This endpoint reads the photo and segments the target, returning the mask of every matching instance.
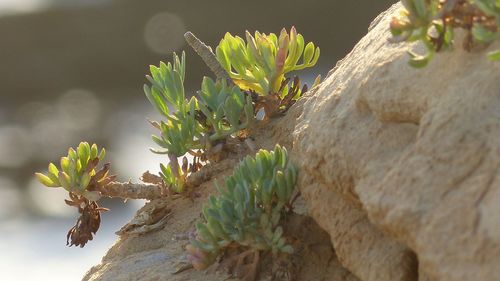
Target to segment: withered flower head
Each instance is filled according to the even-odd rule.
[[[69,231],[67,235],[67,245],[71,246],[75,245],[83,248],[88,241],[93,239],[93,235],[97,232],[100,226],[101,219],[100,212],[109,210],[108,209],[99,207],[96,202],[90,201],[83,196],[79,196],[73,193],[70,193],[71,200],[65,200],[68,205],[72,206],[77,207],[80,214],[81,214],[76,223]]]

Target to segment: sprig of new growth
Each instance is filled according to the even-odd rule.
[[[216,258],[226,249],[235,245],[246,251],[237,257],[242,259],[236,266],[243,266],[245,257],[252,253],[253,258],[251,269],[247,274],[255,277],[259,254],[263,251],[270,251],[274,254],[281,253],[293,253],[292,245],[287,244],[280,224],[282,215],[289,203],[295,186],[297,170],[289,161],[286,149],[277,145],[273,151],[260,150],[254,158],[247,156],[235,169],[231,177],[226,178],[224,187],[217,187],[220,194],[216,197],[212,195],[203,210],[203,214],[206,222],[196,224],[198,236],[187,247],[188,258],[196,269],[201,269],[205,268],[214,262]]]
[[[86,142],[81,142],[77,149],[69,148],[67,156],[60,159],[60,168],[57,168],[55,164],[51,163],[48,166],[48,172],[46,175],[41,173],[35,173],[39,181],[48,187],[61,187],[70,192],[84,197],[91,201],[96,201],[100,199],[99,187],[104,187],[113,180],[116,176],[108,176],[109,164],[104,165],[100,171],[95,171],[100,161],[103,161],[105,154],[105,149],[98,150],[97,144],[90,145]]]
[[[99,170],[96,169],[100,161],[104,160],[105,150],[101,149],[100,153],[96,144],[91,146],[86,142],[81,142],[77,149],[69,148],[67,157],[62,157],[60,161],[60,168],[58,168],[52,163],[48,164],[48,174],[36,173],[38,180],[43,184],[49,187],[61,187],[69,192],[70,200],[65,200],[68,205],[76,207],[81,214],[76,223],[69,231],[67,237],[67,244],[83,247],[88,241],[93,239],[93,235],[98,231],[101,219],[100,212],[108,210],[99,207],[95,201],[99,200],[101,196],[101,192],[109,183],[115,179],[115,176],[108,176],[110,164],[106,164]]]
[[[401,41],[413,42],[417,41],[422,42],[426,49],[426,53],[421,55],[410,52],[410,65],[414,67],[422,67],[426,66],[436,53],[450,48],[454,42],[454,29],[459,28],[466,30],[467,35],[463,43],[464,50],[471,50],[474,44],[481,43],[489,43],[499,38],[500,14],[500,0],[401,0],[404,9],[398,17],[394,17],[391,22],[390,27],[394,42],[403,42]],[[500,51],[495,51],[488,55],[490,59],[495,60],[500,59]]]

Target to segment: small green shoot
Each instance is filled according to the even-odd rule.
[[[62,187],[69,192],[83,196],[92,201],[99,201],[100,195],[96,187],[98,186],[103,187],[113,180],[115,176],[108,176],[109,165],[105,165],[104,168],[98,171],[96,169],[100,161],[103,161],[105,154],[105,149],[99,150],[96,144],[90,145],[86,142],[81,142],[77,149],[69,148],[67,156],[61,158],[59,168],[53,163],[48,164],[48,174],[35,173],[39,181],[47,187]]]
[[[104,160],[105,154],[105,149],[99,150],[96,144],[90,145],[86,142],[81,142],[77,149],[69,148],[67,156],[61,158],[59,168],[53,163],[48,164],[48,174],[37,173],[35,174],[40,182],[49,187],[61,187],[68,191],[70,200],[65,200],[66,204],[77,208],[80,214],[75,225],[69,231],[67,235],[67,245],[71,246],[74,245],[82,247],[89,241],[93,239],[93,235],[98,231],[101,220],[100,213],[108,210],[98,206],[96,202],[101,198],[101,191],[117,177],[108,175],[110,164],[106,164],[100,169],[96,171],[99,162]]]

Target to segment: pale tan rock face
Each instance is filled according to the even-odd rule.
[[[389,43],[389,21],[401,6],[395,5],[376,19],[367,34],[346,58],[339,63],[322,84],[293,106],[285,117],[273,121],[258,132],[257,146],[269,149],[277,142],[288,147],[299,170],[299,186],[309,213],[328,234],[302,224],[295,225],[299,229],[306,229],[317,235],[303,234],[307,250],[301,258],[302,269],[297,280],[425,281],[491,281],[500,279],[500,62],[489,62],[485,55],[489,50],[500,49],[500,44],[496,43],[481,51],[466,53],[458,47],[453,51],[437,55],[427,68],[417,70],[408,66],[408,50],[422,51],[418,45]],[[222,280],[228,276],[218,271],[197,272],[191,270],[173,274],[183,262],[183,248],[187,241],[175,241],[175,237],[193,230],[205,198],[213,191],[209,182],[200,187],[201,197],[193,202],[187,199],[168,201],[174,213],[164,229],[134,237],[122,238],[110,250],[101,263],[90,270],[84,280]],[[228,168],[219,178],[231,172]]]
[[[397,13],[400,6],[395,5],[377,19],[368,33],[315,91],[310,93],[300,104],[303,110],[294,133],[294,152],[301,171],[300,187],[312,215],[323,228],[329,232],[333,245],[342,264],[362,280],[419,280],[441,280],[499,280],[500,270],[500,63],[489,61],[484,54],[500,47],[497,42],[484,50],[468,53],[460,49],[458,40],[455,50],[437,55],[426,68],[418,70],[408,66],[407,50],[422,51],[418,45],[388,43],[390,36],[388,29],[390,18]]]

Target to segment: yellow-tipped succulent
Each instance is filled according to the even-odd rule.
[[[284,28],[278,36],[274,33],[266,34],[256,31],[254,35],[247,31],[246,34],[246,41],[239,37],[227,33],[216,48],[216,55],[219,62],[233,80],[241,89],[254,91],[260,95],[267,95],[273,93],[278,93],[282,87],[282,83],[285,79],[285,74],[314,66],[317,62],[320,55],[320,49],[311,42],[306,44],[302,35],[297,33],[296,29],[292,27],[289,34]]]
[[[103,187],[113,180],[114,176],[108,176],[109,165],[104,165],[100,171],[96,170],[99,162],[103,160],[105,156],[105,149],[99,150],[96,144],[90,145],[86,142],[81,142],[77,149],[69,148],[67,156],[61,158],[59,168],[51,162],[48,166],[48,170],[47,174],[35,173],[39,181],[47,187],[61,187],[71,193],[83,196],[91,201],[97,201],[100,197],[97,187]]]

